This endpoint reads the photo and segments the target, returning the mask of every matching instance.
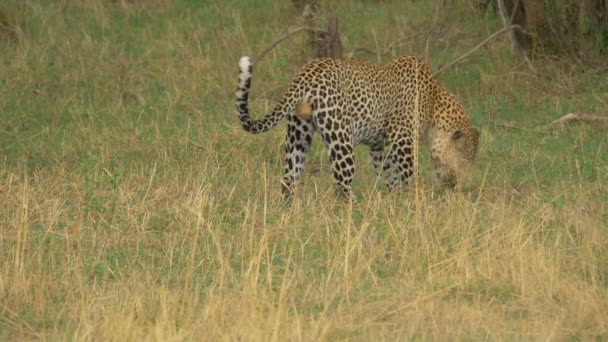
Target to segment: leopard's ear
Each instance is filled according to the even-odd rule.
[[[451,139],[455,147],[460,150],[464,148],[466,146],[467,142],[467,137],[465,132],[461,130],[456,130],[451,133]]]
[[[455,130],[457,131],[452,132],[452,137],[451,135],[452,140],[458,142],[463,140],[465,136],[464,132],[460,130]]]

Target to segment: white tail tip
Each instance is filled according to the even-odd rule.
[[[244,56],[240,58],[239,63],[239,68],[242,70],[247,71],[252,64],[251,59],[249,56]]]

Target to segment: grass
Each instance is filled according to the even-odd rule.
[[[317,139],[292,207],[283,204],[280,194],[283,128],[258,136],[247,135],[238,125],[232,106],[239,56],[258,52],[301,19],[288,2],[231,0],[220,2],[185,1],[107,2],[80,0],[66,3],[48,1],[20,3],[9,11],[26,30],[23,42],[1,41],[0,100],[0,340],[42,339],[53,340],[240,340],[551,339],[604,339],[608,338],[608,140],[605,128],[581,125],[551,130],[534,129],[571,111],[608,113],[608,83],[603,75],[580,72],[580,66],[542,60],[534,63],[538,75],[510,54],[508,41],[497,40],[439,78],[458,96],[482,131],[482,145],[474,176],[459,192],[436,192],[431,185],[424,157],[419,187],[390,194],[377,183],[364,149],[357,150],[356,205],[335,201],[324,150]],[[497,20],[474,15],[468,7],[457,8],[427,44],[424,34],[432,27],[431,2],[336,2],[346,48],[383,48],[400,38],[404,43],[379,58],[383,63],[398,55],[413,54],[427,58],[434,69],[461,54],[497,28]],[[298,37],[275,48],[257,67],[251,106],[258,117],[282,94],[290,77],[305,60],[304,37]]]

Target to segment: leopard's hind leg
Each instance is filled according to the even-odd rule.
[[[355,171],[355,163],[352,127],[348,116],[339,112],[339,109],[335,108],[327,111],[322,111],[315,115],[315,125],[320,133],[328,151],[333,176],[336,182],[338,195],[349,198],[352,194],[351,187]]]
[[[285,146],[285,166],[282,187],[283,194],[286,199],[290,198],[296,184],[300,178],[303,171],[304,163],[312,141],[313,133],[313,125],[308,121],[302,119],[294,115],[288,115],[288,129]]]

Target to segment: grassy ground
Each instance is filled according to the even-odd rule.
[[[0,90],[0,339],[99,340],[235,340],[289,340],[502,339],[608,339],[608,137],[605,129],[582,125],[548,130],[534,129],[571,111],[608,113],[607,75],[590,73],[575,62],[533,62],[536,71],[510,54],[508,41],[498,39],[439,77],[457,95],[482,131],[481,150],[473,178],[460,192],[434,192],[424,162],[418,187],[390,194],[379,185],[363,148],[358,153],[354,206],[334,200],[325,153],[318,140],[291,208],[280,200],[283,128],[255,137],[242,132],[232,108],[239,56],[257,53],[301,19],[288,1],[250,0],[203,1],[153,0],[144,2],[79,0],[68,1],[27,1],[2,7],[26,33],[20,44],[1,41]],[[425,58],[436,69],[469,49],[499,27],[499,20],[479,16],[467,8],[454,9],[442,21],[441,29],[427,39],[433,11],[431,2],[417,1],[337,2],[346,51],[358,47],[383,49],[401,38],[401,43],[380,56],[360,55],[381,63],[407,53]],[[284,90],[288,80],[307,57],[302,36],[275,48],[257,67],[251,104],[257,117],[267,111]]]

